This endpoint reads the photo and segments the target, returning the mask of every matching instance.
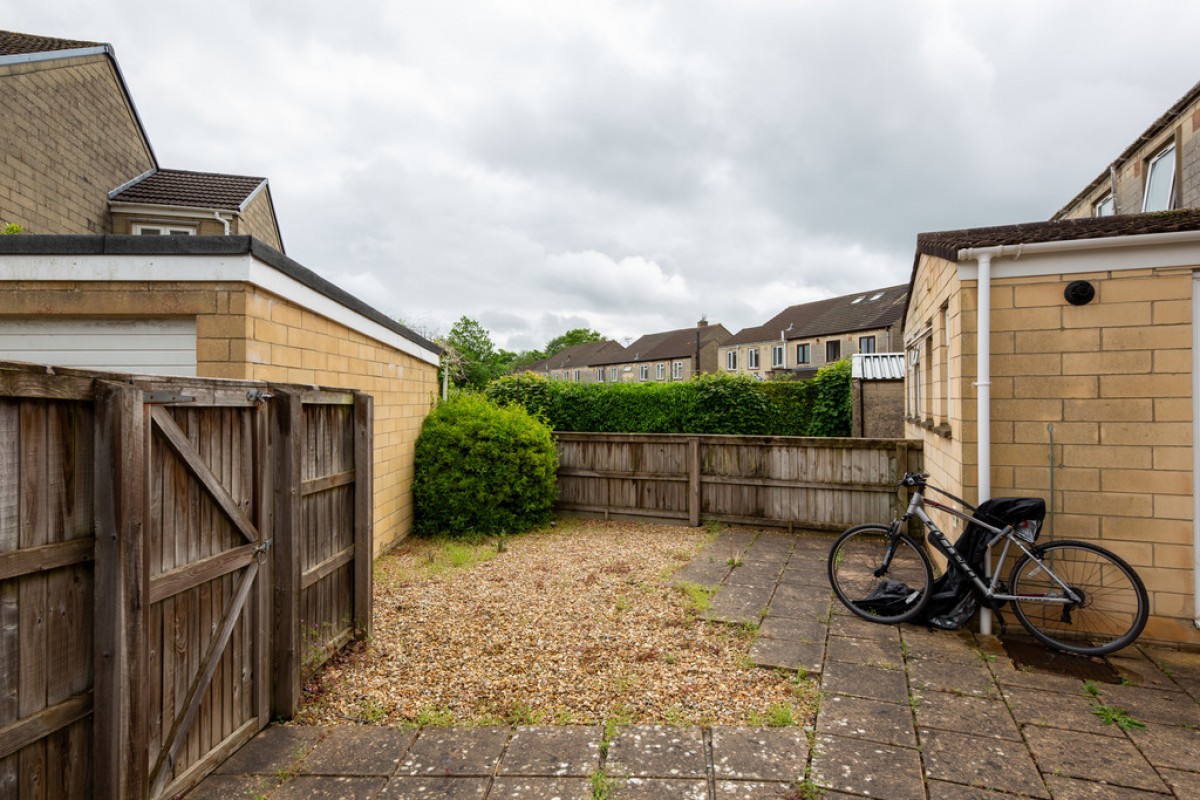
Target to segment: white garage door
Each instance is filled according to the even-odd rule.
[[[0,318],[0,360],[25,361],[56,366],[146,374],[196,376],[196,341],[195,318],[167,318],[135,319],[44,318],[38,319]]]

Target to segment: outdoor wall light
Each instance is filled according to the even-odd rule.
[[[1096,291],[1094,286],[1090,282],[1083,280],[1078,280],[1070,283],[1066,288],[1064,292],[1065,299],[1071,304],[1077,306],[1086,305],[1094,299]]]

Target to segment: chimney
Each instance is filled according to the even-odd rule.
[[[697,324],[697,328],[703,328],[708,326],[708,322],[705,316],[702,315]]]

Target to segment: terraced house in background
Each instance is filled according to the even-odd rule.
[[[564,348],[548,358],[534,362],[522,371],[530,371],[553,380],[562,380],[580,383],[597,382],[597,370],[595,365],[599,363],[607,363],[607,360],[624,352],[624,348],[613,339],[602,342],[585,343]]]
[[[719,347],[719,359],[722,371],[734,374],[748,374],[759,378],[786,377],[811,378],[820,367],[862,353],[866,354],[898,351],[901,346],[901,328],[908,287],[900,285],[866,291],[789,307],[762,325],[741,330]]]
[[[716,372],[718,368],[718,347],[730,337],[729,331],[721,324],[711,324],[702,317],[694,327],[643,335],[619,352],[594,360],[594,379],[598,382],[688,381],[696,375]]]
[[[25,234],[0,237],[0,359],[131,373],[246,379],[355,389],[374,396],[375,543],[377,551],[407,534],[412,520],[411,484],[414,447],[420,425],[436,393],[440,348],[286,256],[267,178],[165,168],[159,164],[111,45],[0,31],[0,223],[20,225]]]

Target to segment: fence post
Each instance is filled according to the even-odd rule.
[[[275,462],[272,545],[273,599],[271,712],[274,717],[291,718],[297,709],[301,693],[301,651],[303,644],[300,633],[299,604],[301,589],[301,556],[295,533],[301,524],[300,461],[302,445],[303,405],[301,397],[273,386],[274,401],[272,405],[271,448]]]
[[[689,484],[688,495],[689,525],[697,528],[701,523],[701,477],[700,442],[699,437],[688,437],[688,476]]]
[[[147,477],[147,427],[141,390],[125,385],[95,381],[94,476],[96,531],[94,586],[94,659],[93,773],[95,798],[147,797],[149,791],[148,728],[145,670],[146,631],[145,608],[149,591],[144,544]]]
[[[367,638],[371,633],[373,593],[373,526],[374,504],[373,469],[374,456],[373,439],[373,397],[356,392],[354,411],[355,471],[354,504],[354,623],[356,635]]]

